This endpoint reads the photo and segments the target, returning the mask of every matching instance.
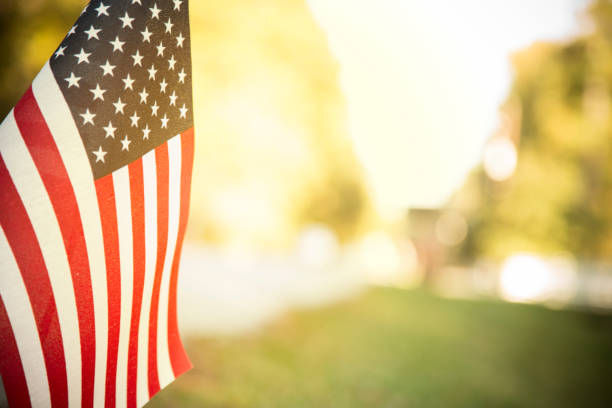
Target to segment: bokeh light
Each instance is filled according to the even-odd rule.
[[[466,238],[468,231],[468,226],[464,217],[457,211],[448,210],[448,211],[443,212],[436,222],[435,229],[435,233],[437,238],[442,244],[450,246],[458,245]]]
[[[517,161],[517,153],[514,144],[506,138],[495,138],[487,143],[484,150],[483,165],[487,176],[496,181],[502,181],[510,178],[516,169]]]

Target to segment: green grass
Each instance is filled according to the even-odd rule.
[[[554,311],[536,306],[510,304],[488,301],[464,301],[441,299],[420,290],[375,289],[348,302],[324,309],[293,313],[254,334],[231,339],[193,339],[186,344],[195,367],[154,398],[149,407],[209,407],[213,408],[272,407],[352,407],[612,407],[612,317],[569,311]]]

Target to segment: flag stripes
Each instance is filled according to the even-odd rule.
[[[161,388],[159,381],[157,361],[157,332],[159,297],[163,267],[165,262],[166,248],[168,240],[168,188],[169,184],[168,169],[168,148],[166,143],[156,149],[157,185],[157,206],[158,210],[157,217],[157,242],[158,242],[153,291],[149,321],[149,327],[150,333],[148,344],[148,382],[149,394],[151,395]]]
[[[24,302],[31,302],[37,324],[51,392],[51,402],[53,406],[67,406],[69,401],[73,404],[81,404],[80,375],[81,367],[80,344],[76,306],[70,271],[59,226],[42,181],[18,129],[12,111],[3,122],[1,130],[5,137],[0,140],[0,155],[3,161],[0,167],[1,199],[2,226],[18,265],[29,296]],[[11,256],[3,253],[3,259]]]
[[[12,401],[17,406],[28,408],[31,407],[25,375],[20,357],[19,347],[16,342],[9,318],[5,306],[0,296],[0,330],[6,334],[6,340],[0,350],[0,372],[12,372],[10,377],[3,379],[3,387],[8,401]],[[49,406],[48,398],[46,401],[41,401],[39,405],[43,405]],[[33,380],[30,380],[31,385]]]
[[[193,127],[182,134],[181,156],[183,161],[181,171],[181,195],[180,208],[179,231],[177,241],[177,246],[174,254],[170,282],[170,296],[168,304],[168,340],[172,366],[175,377],[191,368],[191,364],[185,352],[180,336],[178,328],[177,309],[177,289],[179,261],[186,229],[189,210],[191,181],[192,173],[194,145],[194,140]]]
[[[71,182],[81,216],[83,234],[87,247],[87,252],[91,274],[91,280],[96,327],[107,327],[108,323],[106,268],[99,209],[97,203],[96,192],[91,180],[89,162],[86,157],[79,133],[73,121],[63,120],[71,114],[68,107],[62,98],[57,97],[62,93],[56,82],[52,81],[53,75],[47,62],[32,84],[32,89],[43,117],[55,140],[55,143]],[[96,353],[95,358],[94,405],[99,405],[104,402],[105,371],[107,356],[105,352],[108,340],[107,331],[103,330],[95,330]]]
[[[117,212],[115,204],[115,196],[112,176],[110,175],[94,181],[99,206],[104,245],[105,261],[107,270],[106,274],[108,301],[108,336],[107,361],[105,377],[105,390],[104,407],[116,407],[115,380],[117,369],[117,359],[120,327],[119,323],[121,314],[121,275],[119,257],[119,245],[117,217]]]
[[[176,320],[176,279],[188,210],[194,134],[191,129],[174,137],[130,164],[94,181],[85,151],[74,122],[60,119],[69,109],[46,65],[24,97],[0,126],[0,210],[2,271],[0,326],[12,328],[1,332],[4,356],[13,344],[13,356],[2,361],[0,368],[3,378],[25,383],[28,395],[7,390],[10,405],[27,407],[26,400],[34,406],[85,406],[130,407],[141,406],[156,392],[190,367],[179,338]]]
[[[157,333],[157,364],[159,385],[163,388],[171,382],[174,378],[168,350],[168,316],[169,286],[172,263],[178,237],[178,230],[180,210],[181,150],[181,140],[174,138],[167,141],[168,151],[169,177],[168,200],[168,239],[160,288]]]
[[[53,138],[38,107],[31,88],[29,88],[14,109],[15,120],[47,192],[58,222],[65,248],[75,294],[80,335],[82,376],[81,407],[93,407],[93,384],[95,361],[95,336],[89,335],[95,332],[95,323],[93,313],[93,299],[87,251],[85,244],[81,219],[73,189]],[[77,400],[78,386],[75,382],[75,391],[73,395]]]
[[[117,358],[117,369],[115,382],[117,406],[121,406],[122,401],[127,401],[127,373],[129,338],[130,318],[133,290],[133,250],[131,220],[131,211],[129,177],[129,171],[127,167],[123,167],[110,174],[113,180],[115,195],[118,227],[120,271],[121,275],[120,286],[121,309],[119,323],[119,338]]]
[[[0,362],[3,372],[11,372],[10,376],[4,378],[4,387],[9,401],[14,401],[21,406],[30,406],[30,397],[27,391],[31,389],[31,400],[41,406],[50,406],[50,398],[45,369],[45,363],[34,317],[31,304],[24,300],[28,299],[28,294],[19,273],[19,268],[13,256],[7,256],[1,267],[3,286],[0,302],[1,306],[0,327],[9,340],[0,349]],[[4,253],[11,254],[6,237],[2,229],[0,229],[0,248]],[[2,300],[6,300],[12,318],[11,320]],[[31,357],[22,363],[19,354]],[[35,394],[33,390],[40,390]],[[24,363],[26,368],[24,373]]]
[[[143,289],[143,296],[142,309],[140,315],[138,338],[137,397],[137,405],[143,405],[149,398],[148,375],[148,351],[149,327],[149,320],[155,273],[156,256],[158,252],[157,239],[157,215],[158,211],[157,202],[158,191],[157,186],[156,151],[150,151],[142,157],[143,173],[144,198],[145,214],[145,244],[148,249],[145,254],[145,273]]]
[[[134,260],[133,265],[133,284],[132,305],[128,354],[128,375],[127,379],[128,383],[127,391],[128,395],[128,406],[136,406],[136,395],[138,356],[138,338],[141,308],[142,304],[145,269],[145,237],[144,190],[142,157],[129,164],[128,167],[130,183],[130,195],[132,227],[133,256]]]

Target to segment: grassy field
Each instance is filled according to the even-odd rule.
[[[464,301],[440,299],[421,290],[374,289],[359,297],[336,306],[318,310],[293,313],[256,333],[232,339],[192,339],[186,344],[195,367],[154,398],[148,407],[209,407],[213,408],[272,407],[352,407],[612,407],[612,316],[601,316],[569,311],[551,311],[542,307],[479,301]]]

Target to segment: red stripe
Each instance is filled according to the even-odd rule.
[[[51,402],[53,407],[66,407],[68,402],[66,366],[62,339],[56,306],[50,280],[48,274],[35,232],[3,159],[0,156],[0,213],[0,223],[6,235],[21,273],[32,307],[40,339],[50,387]],[[7,343],[5,337],[8,333],[3,330],[0,334],[3,344]]]
[[[87,251],[79,210],[70,180],[52,135],[44,119],[30,87],[14,108],[15,119],[48,193],[58,221],[71,271],[76,300],[80,335],[82,367],[82,407],[93,407],[93,390],[95,366],[95,323],[93,305],[93,298]]]
[[[168,210],[169,176],[168,148],[166,142],[155,149],[157,186],[157,205],[158,209],[157,220],[157,253],[155,273],[153,287],[149,323],[148,364],[148,378],[149,396],[151,397],[160,390],[157,361],[157,334],[158,314],[159,296],[166,251],[168,235]]]
[[[193,127],[181,134],[181,188],[179,228],[177,242],[174,255],[170,279],[168,317],[168,334],[169,354],[175,378],[190,369],[192,365],[187,356],[180,338],[177,320],[177,290],[178,270],[181,251],[186,228],[189,210],[194,147],[194,140]]]
[[[0,296],[0,374],[2,378],[4,389],[10,407],[31,407],[28,389],[23,368],[11,324],[3,302]]]
[[[96,190],[101,220],[104,244],[108,300],[108,340],[105,397],[105,407],[115,407],[115,391],[120,322],[121,302],[121,283],[119,249],[117,217],[112,173],[95,181]]]
[[[129,164],[130,191],[132,222],[133,246],[133,284],[132,307],[128,353],[127,398],[127,408],[136,407],[137,403],[137,368],[138,346],[138,334],[144,283],[145,269],[145,235],[144,192],[143,169],[142,158],[139,159]]]

